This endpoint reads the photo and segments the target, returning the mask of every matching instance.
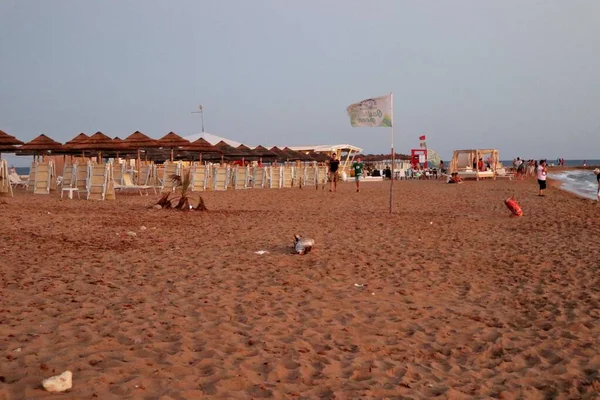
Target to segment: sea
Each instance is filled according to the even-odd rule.
[[[598,185],[596,177],[591,169],[585,170],[572,170],[553,173],[549,171],[548,176],[550,178],[558,180],[562,183],[561,188],[568,191],[583,197],[596,200],[598,197]],[[600,166],[600,161],[590,165]]]

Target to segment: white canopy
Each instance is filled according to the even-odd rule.
[[[289,148],[295,151],[303,151],[325,152],[330,153],[340,151],[347,151],[349,152],[351,151],[359,153],[363,149],[349,144],[341,144],[337,145],[326,145],[304,146],[290,146]]]
[[[183,138],[192,142],[202,138],[209,142],[210,144],[214,145],[222,141],[233,147],[238,147],[243,143],[235,141],[206,132],[194,134],[183,137]]]
[[[325,145],[303,146],[289,146],[283,145],[278,147],[283,148],[288,147],[295,151],[310,152],[308,151],[332,153],[333,152],[349,152],[360,153],[363,149],[349,144],[340,144],[338,145]],[[183,138],[192,142],[200,138],[204,139],[213,145],[217,144],[218,142],[223,141],[231,146],[236,147],[240,146],[242,143],[240,142],[209,133],[204,132],[186,136]],[[247,143],[243,143],[249,148],[254,148],[258,145],[251,145]],[[274,146],[264,146],[270,148]]]

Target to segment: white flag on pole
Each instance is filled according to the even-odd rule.
[[[350,105],[347,109],[351,124],[354,127],[392,127],[392,94],[387,94],[389,95],[364,100],[358,103]]]

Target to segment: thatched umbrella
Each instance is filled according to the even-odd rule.
[[[150,148],[160,148],[161,144],[157,140],[153,139],[138,131],[136,131],[125,139],[123,141],[129,148],[137,150],[137,163],[136,167],[138,171],[140,171],[141,161],[140,150]],[[140,175],[138,172],[138,184],[140,180]]]
[[[190,145],[190,141],[187,140],[178,135],[173,132],[169,132],[168,134],[164,136],[160,139],[158,141],[162,147],[170,148],[170,161],[172,162],[174,159],[174,148],[183,147],[187,145]]]
[[[221,151],[223,155],[224,156],[228,158],[239,158],[244,156],[243,152],[230,145],[223,141],[221,141],[216,144],[215,143],[215,147]]]
[[[253,150],[260,158],[259,159],[262,164],[262,159],[266,159],[270,161],[275,160],[278,156],[279,155],[275,153],[260,145],[255,147]]]
[[[243,144],[242,144],[235,148],[243,153],[243,158],[242,162],[244,159],[249,160],[257,160],[261,158],[261,157],[257,152]]]
[[[120,154],[135,154],[137,153],[136,149],[132,149],[124,140],[119,138],[120,137],[116,137],[111,140],[114,145],[115,150],[112,151],[116,154],[116,158],[119,158]]]
[[[103,159],[102,158],[102,151],[117,151],[125,148],[127,146],[122,143],[115,143],[111,138],[99,131],[93,135],[86,139],[80,140],[68,146],[68,148],[75,150],[79,150],[83,151],[87,150],[92,151],[94,150],[98,152],[97,155],[99,160]]]
[[[214,146],[204,139],[200,138],[195,141],[190,143],[187,145],[180,147],[184,150],[190,151],[194,151],[199,153],[199,161],[202,162],[203,154],[216,155],[218,154],[218,157],[221,158],[223,152],[215,146]]]
[[[43,134],[42,134],[37,137],[29,142],[22,145],[17,152],[18,155],[32,155],[37,156],[41,153],[49,152],[54,153],[61,152],[65,150],[61,143],[57,142]]]
[[[1,130],[0,131],[0,160],[1,158],[1,154],[3,151],[8,152],[13,152],[17,150],[18,149],[14,146],[17,145],[21,145],[24,143],[23,142],[8,134]]]
[[[312,158],[312,159],[318,162],[325,162],[329,160],[331,158],[326,154],[312,151],[307,154]]]
[[[288,147],[286,147],[282,150],[286,152],[292,157],[290,159],[294,160],[305,161],[314,161],[314,158],[309,155],[305,153],[293,150]]]
[[[90,137],[84,133],[79,133],[78,135],[69,141],[66,142],[63,146],[65,150],[71,152],[76,150],[71,147],[75,144],[81,143],[81,142],[86,140]],[[82,150],[82,157],[85,158],[85,151]]]
[[[277,154],[278,157],[277,158],[282,161],[284,162],[289,160],[290,158],[290,154],[289,154],[285,151],[281,149],[276,146],[275,146],[270,149],[269,150],[274,153]]]

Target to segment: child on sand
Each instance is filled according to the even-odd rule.
[[[353,163],[352,167],[354,171],[357,191],[358,193],[360,189],[360,180],[363,174],[363,171],[364,165],[361,161],[361,157],[358,157],[356,161]]]
[[[451,176],[448,181],[449,184],[455,184],[462,183],[462,180],[456,171],[451,174]]]

